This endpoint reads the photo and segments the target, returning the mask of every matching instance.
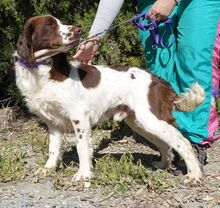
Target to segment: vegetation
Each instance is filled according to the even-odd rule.
[[[41,127],[39,125],[38,121],[32,120],[27,123],[23,124],[18,123],[14,128],[13,131],[14,132],[13,137],[0,137],[0,182],[18,181],[28,176],[33,168],[33,166],[40,165],[44,164],[47,158],[47,154],[48,142],[47,136],[45,134],[45,130]],[[36,160],[34,165],[30,168],[30,164],[28,164],[29,159],[34,160],[34,156],[39,155],[41,156]],[[9,133],[12,130],[8,129]],[[7,135],[6,133],[1,135]]]
[[[133,187],[137,187],[139,185],[144,185],[146,189],[160,193],[164,191],[165,188],[175,187],[175,181],[169,177],[171,175],[164,171],[163,173],[153,173],[152,170],[145,168],[142,164],[140,159],[136,164],[132,155],[132,154],[129,153],[121,155],[123,156],[118,160],[110,155],[106,155],[100,159],[96,160],[95,177],[93,184],[101,186],[105,191],[120,191],[124,192],[127,191]]]
[[[94,1],[90,0],[79,1],[73,0],[59,0],[55,1],[49,0],[32,0],[28,1],[18,0],[2,0],[0,3],[0,43],[1,47],[0,54],[0,101],[12,104],[17,104],[18,106],[22,104],[20,96],[15,85],[14,76],[12,55],[15,49],[16,42],[26,19],[32,16],[38,15],[49,14],[53,15],[65,22],[68,23],[77,25],[81,27],[83,31],[82,37],[85,38],[87,35],[95,15],[99,0]],[[132,23],[128,23],[107,33],[100,46],[100,48],[94,60],[94,64],[128,65],[144,66],[143,55],[141,47],[137,37],[137,28]],[[116,24],[132,17],[133,17],[136,12],[133,2],[126,2],[114,24]],[[69,54],[74,54],[74,48]]]
[[[94,160],[94,177],[91,182],[91,188],[94,189],[101,188],[104,193],[115,192],[124,192],[138,188],[144,188],[150,191],[161,193],[168,188],[175,187],[177,181],[170,174],[165,171],[161,172],[156,172],[142,165],[141,160],[135,161],[132,153],[125,153],[120,157],[115,157],[110,154],[99,154],[98,152],[105,138],[110,141],[110,138],[109,130],[99,131],[97,130],[95,134],[98,134],[99,141],[95,141],[95,148],[96,156]],[[15,182],[22,180],[30,181],[36,183],[44,181],[45,179],[35,175],[35,172],[46,163],[48,150],[48,140],[47,133],[43,126],[41,126],[37,120],[33,119],[19,126],[15,127],[16,136],[12,138],[5,138],[6,140],[3,146],[0,140],[0,183]],[[57,170],[47,170],[47,176],[46,180],[53,180],[54,189],[73,189],[82,190],[83,186],[82,183],[73,184],[71,181],[73,176],[78,170],[78,156],[75,148],[72,142],[68,142],[66,141],[64,145],[64,155],[63,160]]]
[[[24,160],[26,157],[26,152],[21,150],[14,149],[14,147],[13,143],[8,143],[1,149],[0,156],[0,182],[15,181],[19,180],[24,177]]]

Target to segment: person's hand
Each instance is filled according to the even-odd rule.
[[[81,43],[78,48],[76,53],[72,58],[81,62],[81,63],[88,64],[92,64],[92,60],[95,54],[98,49],[100,38],[96,36],[86,41],[84,42],[86,43]]]
[[[167,18],[171,13],[175,7],[176,5],[176,1],[174,0],[157,0],[153,5],[150,10],[149,13],[151,20],[157,21],[158,22]]]

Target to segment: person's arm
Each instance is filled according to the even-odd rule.
[[[124,0],[100,0],[100,1],[96,15],[94,21],[90,30],[89,35],[93,35],[103,31],[104,30],[109,28],[112,23],[119,12],[123,4]],[[98,36],[100,37],[100,38],[104,36],[104,34],[102,34]]]
[[[89,36],[87,37],[91,37],[98,33],[102,32],[110,27],[110,26],[119,12],[124,2],[124,0],[100,0],[96,15],[91,28],[89,32]],[[99,42],[102,37],[104,36],[105,32],[97,36],[96,36],[88,40],[85,44],[81,44],[77,52],[73,57],[74,60],[77,60],[83,63],[87,64],[91,64],[92,62],[93,57],[98,49]]]

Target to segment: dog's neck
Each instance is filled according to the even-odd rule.
[[[50,72],[50,78],[56,81],[60,81],[59,82],[63,81],[69,77],[70,73],[70,66],[68,62],[67,57],[65,53],[60,53],[52,57],[53,63]]]
[[[59,53],[49,58],[42,60],[41,61],[37,60],[32,63],[29,63],[20,57],[17,53],[17,52],[14,54],[15,60],[22,68],[31,69],[40,69],[42,65],[43,66],[48,66],[50,67],[49,74],[50,79],[57,81],[63,81],[69,77],[70,71],[70,66],[68,62],[67,57],[65,53]]]
[[[29,69],[35,69],[40,67],[41,66],[45,65],[49,66],[47,65],[52,65],[52,58],[49,58],[42,60],[35,59],[35,61],[30,63],[30,62],[27,61],[19,55],[17,51],[16,51],[13,56],[16,63],[17,62],[21,67]]]
[[[28,99],[32,99],[39,91],[47,83],[51,81],[54,82],[62,82],[66,80],[69,76],[71,68],[68,63],[67,58],[65,54],[58,54],[53,57],[44,61],[48,62],[49,63],[45,65],[41,64],[37,66],[37,63],[33,63],[33,67],[37,67],[35,68],[31,68],[24,66],[18,61],[17,60],[15,66],[16,74],[16,81],[19,88],[24,96]]]
[[[15,61],[20,65],[23,67],[30,69],[33,68],[37,68],[42,65],[49,65],[56,70],[61,71],[60,66],[63,66],[64,68],[68,68],[69,66],[66,54],[64,53],[59,53],[51,57],[44,58],[43,60],[35,59],[35,61],[31,63],[30,63],[25,60],[16,52],[14,55]]]
[[[37,68],[41,65],[48,65],[49,63],[49,61],[48,60],[38,61],[31,63],[26,62],[25,60],[21,58],[17,58],[17,60],[16,60],[22,67],[29,68],[29,69],[32,68]]]

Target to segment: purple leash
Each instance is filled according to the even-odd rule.
[[[173,30],[171,25],[172,23],[172,19],[170,18],[168,18],[162,21],[157,22],[151,19],[148,11],[147,13],[137,14],[138,18],[133,20],[134,24],[140,28],[143,31],[149,30],[151,38],[153,43],[152,48],[155,49],[159,47],[159,45],[163,48],[169,48],[173,43],[175,39],[172,37],[172,39],[171,43],[167,44],[164,43],[164,38],[167,31],[170,30],[170,34],[173,36]],[[160,37],[158,26],[162,23],[165,25],[165,29]],[[147,21],[150,21],[150,24],[147,23]]]
[[[120,23],[102,31],[88,38],[84,41],[84,43],[90,39],[99,35],[103,33],[114,29],[126,23],[131,22],[132,22],[143,31],[149,30],[151,38],[153,43],[152,47],[153,49],[157,49],[160,45],[161,48],[168,48],[173,44],[175,39],[174,40],[172,25],[171,27],[172,19],[170,18],[168,18],[162,21],[158,22],[151,20],[149,13],[150,12],[148,12],[144,13],[138,14],[131,18]],[[165,44],[164,41],[165,34],[166,34],[169,29],[171,36],[172,34],[172,40],[169,44]],[[161,36],[160,36],[159,32],[159,28],[158,28],[161,23],[162,23],[165,25],[165,29]],[[147,22],[149,21],[150,23]]]
[[[105,32],[112,30],[124,24],[129,22],[133,22],[138,19],[142,17],[144,15],[142,14],[138,14],[133,17],[120,23],[109,28],[102,31],[103,32],[96,33],[96,34],[91,37],[94,37],[100,35]]]

